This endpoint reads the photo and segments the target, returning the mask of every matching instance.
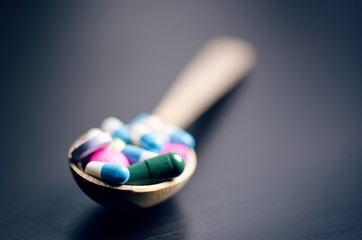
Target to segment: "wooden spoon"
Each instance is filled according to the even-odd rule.
[[[254,64],[256,59],[255,52],[252,46],[248,43],[239,39],[228,37],[221,37],[212,40],[203,47],[200,52],[195,58],[186,68],[155,109],[153,114],[158,116],[165,122],[170,123],[185,129],[213,104],[224,95],[232,88],[250,71]],[[188,159],[184,172],[173,180],[151,185],[139,186],[124,185],[118,186],[113,186],[99,180],[87,174],[76,166],[71,157],[71,153],[75,147],[86,137],[83,135],[73,143],[68,152],[69,165],[74,178],[81,189],[91,198],[97,202],[107,207],[122,210],[128,210],[140,208],[146,208],[161,203],[175,194],[185,185],[195,171],[197,163],[197,158],[194,150],[189,150]]]

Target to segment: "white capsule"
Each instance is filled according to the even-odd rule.
[[[163,135],[169,136],[173,134],[178,128],[175,126],[171,124],[164,124],[162,128],[161,130],[160,128],[160,133],[165,134]]]
[[[158,116],[152,115],[150,116],[144,120],[143,124],[149,128],[153,131],[160,131],[158,130],[162,129],[163,124],[161,120]]]
[[[93,161],[88,163],[85,169],[85,173],[86,173],[94,177],[101,179],[101,170],[104,164],[103,162],[99,162]]]
[[[109,117],[105,119],[104,119],[102,123],[101,124],[101,128],[102,130],[108,132],[112,137],[113,132],[117,129],[118,129],[123,125],[124,125],[122,121],[115,117]]]
[[[152,132],[144,125],[140,123],[135,123],[137,124],[132,125],[130,129],[131,134],[130,135],[131,141],[136,144],[139,144],[140,140],[141,139],[143,135],[150,133]]]
[[[133,143],[145,149],[156,153],[160,152],[164,143],[162,139],[152,132],[151,133],[150,129],[145,126],[141,123],[138,123],[131,126],[131,132],[130,136]]]
[[[129,178],[130,174],[128,168],[124,166],[118,164],[99,162],[93,161],[88,163],[85,169],[85,173],[86,173],[94,177],[96,177],[106,182],[112,183],[118,185],[120,185],[126,182]]]

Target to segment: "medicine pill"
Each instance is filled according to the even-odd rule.
[[[97,128],[93,128],[89,129],[86,133],[86,135],[89,139],[90,138],[98,134],[103,132],[101,129]]]
[[[167,136],[168,136],[169,142],[172,143],[177,143],[185,145],[189,148],[194,148],[195,144],[195,140],[194,140],[193,136],[184,130],[173,125],[169,124],[164,124],[162,129],[161,132],[163,134]]]
[[[187,158],[189,149],[188,148],[188,147],[182,144],[174,143],[166,143],[163,147],[160,153],[161,154],[169,153],[170,152],[174,152],[180,154],[183,158],[186,164],[187,162]]]
[[[125,184],[130,185],[143,185],[152,184],[156,183],[179,176],[183,172],[185,167],[185,163],[181,155],[174,153],[168,153],[166,154],[160,155],[135,164],[129,166],[128,169],[130,173],[130,176],[128,180]]]
[[[151,115],[148,113],[143,113],[141,114],[140,114],[129,122],[128,123],[127,125],[130,127],[133,125],[136,125],[134,124],[139,123],[148,118]]]
[[[114,130],[114,131],[112,135],[113,138],[118,138],[122,140],[127,143],[131,143],[130,135],[130,131],[128,127],[125,125],[121,125],[118,129]]]
[[[131,127],[131,138],[132,142],[147,150],[158,153],[160,152],[164,143],[162,139],[158,136],[150,131],[151,130],[139,122]]]
[[[114,138],[108,147],[114,149],[118,151],[122,151],[126,145],[126,143],[120,139],[118,138]]]
[[[142,123],[153,131],[157,131],[156,132],[160,130],[161,128],[162,130],[163,124],[161,120],[158,116],[152,115],[149,116],[149,117],[145,119]]]
[[[122,165],[128,167],[130,164],[126,156],[122,153],[121,152],[108,147],[104,148],[103,148],[95,152],[91,157],[89,161],[90,162],[96,161],[97,162],[112,163]]]
[[[158,155],[158,154],[144,149],[136,146],[131,145],[127,145],[123,148],[122,152],[127,158],[129,160],[130,164],[134,164],[141,161],[145,161],[147,159],[152,158]]]
[[[115,117],[109,117],[105,119],[104,119],[101,124],[101,128],[102,130],[107,132],[111,135],[112,135],[114,131],[123,125],[123,122],[117,118]]]
[[[130,132],[128,128],[122,121],[117,118],[113,117],[109,117],[105,119],[104,119],[101,125],[101,129],[104,131],[108,132],[113,138],[119,138],[127,143],[130,143]]]
[[[170,124],[164,124],[158,116],[143,113],[136,117],[126,125],[122,121],[114,117],[105,118],[101,125],[101,129],[97,128],[93,128],[87,131],[85,135],[86,140],[76,147],[71,154],[73,159],[79,168],[83,170],[88,174],[110,183],[119,185],[123,184],[132,185],[145,185],[157,183],[174,178],[180,175],[184,170],[188,155],[189,149],[194,147],[195,141],[193,137],[185,131],[177,127]]]
[[[162,127],[163,124],[161,120],[158,116],[147,114],[149,113],[143,113],[139,115],[127,124],[130,127],[138,123],[141,123],[153,131],[159,131]]]
[[[98,150],[104,147],[109,145],[112,140],[111,136],[106,132],[102,132],[84,141],[72,151],[71,155],[73,160],[78,161],[84,158]]]
[[[118,185],[120,185],[124,183],[129,179],[130,175],[130,173],[127,167],[117,164],[107,163],[92,161],[87,164],[84,172],[92,176],[100,179],[106,182],[112,183]]]

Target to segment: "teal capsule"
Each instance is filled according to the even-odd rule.
[[[172,152],[170,153],[163,154],[129,166],[130,177],[125,184],[128,185],[145,185],[152,184],[156,183],[179,176],[184,170],[185,164],[184,160],[181,155]]]

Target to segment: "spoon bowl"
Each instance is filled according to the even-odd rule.
[[[172,124],[181,128],[185,129],[213,104],[224,95],[232,89],[252,68],[255,62],[256,56],[253,47],[248,43],[240,39],[229,37],[221,37],[212,40],[203,47],[200,52],[186,68],[172,86],[153,112],[153,114],[159,117],[163,122]],[[186,184],[193,174],[197,165],[197,158],[194,149],[189,149],[188,156],[188,161],[182,174],[172,180],[150,185],[135,186],[129,185],[114,186],[106,183],[85,173],[80,165],[78,167],[72,159],[71,154],[75,147],[85,140],[86,136],[84,135],[75,141],[69,150],[68,155],[70,169],[75,180],[81,189],[91,198],[102,205],[113,209],[124,210],[128,210],[151,207],[162,202],[171,197],[175,194]]]
[[[102,205],[112,209],[121,210],[129,210],[141,208],[146,208],[160,203],[166,200],[178,192],[192,176],[197,166],[197,158],[194,150],[190,149],[188,153],[188,161],[182,174],[172,180],[150,185],[139,186],[127,185],[116,186],[108,184],[98,179],[87,174],[78,167],[73,161],[71,157],[71,153],[75,147],[81,143],[85,136],[81,136],[78,140],[76,140],[69,150],[68,156],[70,169],[75,180],[84,193],[85,193],[92,199]]]

